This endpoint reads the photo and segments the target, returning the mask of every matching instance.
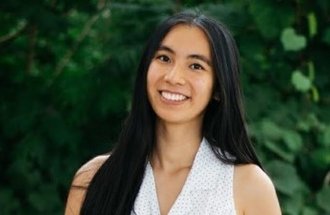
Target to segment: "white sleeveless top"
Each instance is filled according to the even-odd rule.
[[[205,138],[204,138],[201,143],[188,176],[181,191],[167,215],[232,215],[236,215],[233,194],[233,178],[234,166],[224,163],[217,158]],[[160,215],[160,211],[156,192],[156,188],[152,168],[149,162],[148,162],[140,189],[135,201],[131,214],[132,215]]]

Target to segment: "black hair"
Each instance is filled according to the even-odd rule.
[[[155,126],[156,116],[148,100],[147,91],[147,71],[153,57],[167,33],[175,26],[182,24],[200,28],[207,36],[211,51],[212,64],[215,75],[215,85],[214,94],[217,98],[211,100],[207,106],[203,122],[202,134],[210,144],[214,152],[221,161],[231,164],[243,164],[252,163],[261,166],[255,153],[246,131],[239,76],[239,57],[235,41],[227,28],[222,24],[215,20],[195,12],[181,12],[170,17],[160,24],[151,36],[147,44],[138,68],[133,95],[131,110],[125,122],[117,143],[108,159],[102,165],[93,178],[87,189],[86,194],[81,210],[81,214],[95,215],[108,214],[130,214],[142,182],[148,158],[151,154],[155,144]]]

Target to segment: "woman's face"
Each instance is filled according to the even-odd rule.
[[[152,60],[148,70],[147,79],[147,88],[149,101],[159,120],[171,123],[188,123],[193,122],[202,123],[205,110],[211,98],[214,84],[214,73],[211,60],[211,54],[207,38],[203,31],[197,27],[185,25],[177,25],[169,32],[161,43]]]

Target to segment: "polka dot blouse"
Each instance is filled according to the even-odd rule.
[[[170,210],[168,214],[173,215],[236,215],[233,196],[233,176],[234,166],[221,162],[215,155],[206,139],[204,138],[201,143],[189,174],[181,191]],[[148,162],[145,172],[143,181],[133,207],[131,214],[140,215],[159,215],[160,213],[152,167]]]

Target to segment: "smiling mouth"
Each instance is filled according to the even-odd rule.
[[[188,99],[188,97],[184,95],[177,93],[173,93],[165,91],[160,91],[161,96],[165,99],[171,101],[183,101],[187,99]]]

